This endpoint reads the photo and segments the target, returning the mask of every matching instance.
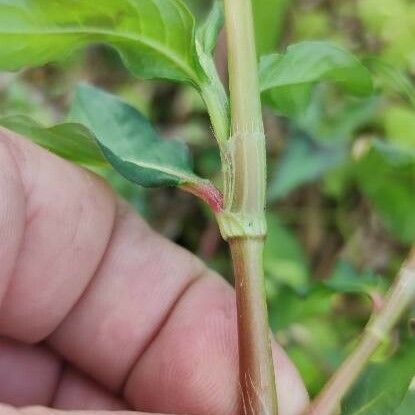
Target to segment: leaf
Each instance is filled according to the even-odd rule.
[[[394,415],[413,415],[414,410],[415,406],[415,375],[411,383],[410,387],[401,404],[393,414]]]
[[[383,60],[392,64],[396,67],[413,72],[414,66],[415,52],[413,46],[415,42],[415,33],[413,29],[414,25],[415,14],[413,1],[401,0],[391,2],[390,0],[360,0],[356,5],[357,18],[362,22],[365,34],[378,40],[382,46],[376,50],[377,56],[381,56]]]
[[[311,284],[309,290],[304,293],[300,293],[287,285],[279,288],[276,295],[269,300],[269,310],[270,324],[273,332],[285,329],[291,325],[299,323],[304,324],[307,320],[314,319],[322,319],[328,316],[331,311],[332,303],[329,290],[321,284]]]
[[[370,97],[366,99],[356,100],[352,98],[345,99],[339,104],[329,88],[321,87],[316,89],[311,101],[303,115],[299,119],[294,121],[295,125],[312,136],[313,140],[324,144],[333,143],[350,143],[358,129],[366,127],[368,123],[372,122],[375,117],[380,106],[379,97]]]
[[[325,178],[334,178],[332,173],[334,169],[344,168],[348,161],[350,143],[355,131],[372,120],[378,107],[377,99],[370,98],[357,102],[348,100],[333,110],[332,96],[328,94],[327,88],[319,88],[313,96],[312,100],[303,116],[291,123],[291,127],[287,137],[283,152],[271,175],[268,192],[268,201],[274,201],[286,196],[300,186]]]
[[[380,277],[369,270],[361,272],[359,272],[348,262],[341,260],[336,264],[333,274],[324,284],[335,292],[353,294],[366,294],[370,296],[374,291],[384,291],[384,283]]]
[[[364,60],[364,63],[368,65],[369,69],[374,73],[378,75],[384,81],[390,84],[395,91],[406,97],[409,102],[415,107],[415,87],[411,79],[407,76],[405,72],[397,68],[383,60],[375,57],[369,57]]]
[[[390,141],[404,149],[406,148],[410,150],[415,148],[415,137],[414,133],[415,129],[415,110],[404,106],[392,104],[388,106],[387,110],[384,115],[385,119],[385,132]]]
[[[219,0],[215,0],[213,4],[212,8],[206,20],[201,27],[197,30],[197,35],[203,49],[207,53],[212,53],[215,48],[217,41],[218,35],[224,24],[224,15],[223,4]]]
[[[264,268],[266,276],[269,280],[287,285],[293,288],[299,292],[304,292],[308,286],[309,272],[305,254],[301,246],[294,235],[283,225],[276,215],[267,215],[268,234],[264,251]]]
[[[271,179],[268,191],[268,197],[270,201],[274,201],[283,197],[299,186],[314,181],[322,176],[329,170],[338,166],[346,159],[347,153],[347,147],[342,144],[327,144],[319,142],[300,132],[291,136],[288,144],[280,160],[278,161],[276,170]]]
[[[380,140],[372,140],[369,148],[356,165],[354,172],[359,187],[372,203],[388,229],[399,239],[403,242],[412,243],[415,239],[415,150],[407,148],[403,149],[389,142]]]
[[[85,85],[78,88],[70,116],[70,122],[49,127],[45,127],[26,116],[11,116],[0,118],[0,125],[19,133],[62,157],[82,165],[107,178],[122,193],[130,196],[134,193],[135,204],[142,209],[142,197],[137,198],[137,191],[133,192],[128,181],[147,187],[177,185],[205,201],[216,212],[222,208],[222,196],[218,189],[208,180],[196,176],[191,169],[191,160],[186,146],[178,141],[172,140],[163,140],[154,130],[148,121],[134,108],[115,97],[96,88]],[[114,176],[115,169],[121,176]],[[114,171],[108,168],[112,166]]]
[[[0,118],[0,125],[22,135],[55,154],[65,159],[83,166],[102,176],[125,198],[139,211],[141,215],[147,216],[148,212],[145,199],[144,189],[136,186],[117,173],[105,159],[92,133],[82,125],[73,123],[64,123],[55,125],[51,127],[46,127],[26,116],[19,115]]]
[[[256,47],[258,55],[260,56],[265,53],[268,53],[274,50],[277,45],[283,31],[286,20],[287,11],[292,3],[292,0],[253,0],[252,5],[253,9],[255,32]]]
[[[267,55],[261,58],[259,70],[260,87],[265,100],[279,112],[290,115],[297,115],[304,111],[309,102],[313,87],[317,83],[323,81],[331,81],[343,87],[348,93],[358,96],[366,96],[372,93],[372,80],[369,71],[350,53],[328,42],[316,41],[299,42],[288,47],[286,53],[282,55],[278,54]]]
[[[191,159],[187,148],[183,143],[173,140],[163,140],[152,127],[149,122],[135,109],[114,96],[88,85],[82,85],[77,89],[69,120],[79,122],[87,127],[95,136],[98,144],[105,157],[118,172],[129,180],[146,187],[179,185],[187,183],[197,183],[203,181],[192,172]]]
[[[400,349],[394,357],[387,360],[385,362],[373,364],[368,367],[360,379],[346,398],[342,406],[342,415],[388,415],[395,414],[403,399],[408,390],[409,385],[415,373],[415,340],[409,340]]]
[[[73,123],[58,124],[51,127],[46,127],[23,115],[17,115],[13,116],[8,116],[0,118],[0,125],[31,139],[35,143],[66,159],[88,167],[103,167],[108,165],[93,136],[85,127],[79,124]]]
[[[158,78],[189,82],[197,85],[206,78],[197,58],[194,31],[194,18],[181,0],[101,0],[97,2],[80,0],[62,1],[38,0],[0,0],[0,70],[15,70],[27,66],[35,66],[62,59],[77,49],[92,43],[103,43],[111,45],[119,52],[127,68],[136,76],[147,79]]]

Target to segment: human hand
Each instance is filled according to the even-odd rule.
[[[152,413],[169,413],[195,415],[238,415],[239,408],[236,318],[234,293],[230,286],[191,254],[153,232],[126,203],[119,200],[102,180],[90,173],[54,156],[5,130],[0,129],[0,403],[0,415],[52,415],[57,410],[131,410]],[[281,415],[300,415],[309,400],[295,368],[277,344],[273,342],[273,352],[278,374],[277,388]]]

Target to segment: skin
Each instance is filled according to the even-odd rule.
[[[4,129],[0,129],[0,400],[0,415],[52,415],[76,409],[75,415],[82,415],[85,410],[108,414],[112,411],[136,411],[136,415],[147,413],[201,415],[237,415],[239,411],[237,340],[234,291],[228,284],[193,255],[157,234],[98,177],[57,157]],[[273,342],[273,353],[278,373],[280,415],[300,415],[308,404],[308,397],[298,372],[278,345]]]

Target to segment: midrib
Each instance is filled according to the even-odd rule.
[[[144,161],[132,159],[124,159],[124,161],[137,165],[141,167],[159,171],[166,174],[173,176],[190,183],[196,181],[197,177],[191,174],[187,174],[183,171],[179,169],[176,170],[171,168],[166,167],[152,163],[149,163]]]
[[[143,36],[138,36],[130,33],[122,32],[117,32],[94,28],[95,29],[72,28],[68,29],[33,31],[6,32],[0,30],[0,35],[35,35],[68,34],[78,34],[101,35],[117,37],[135,41],[154,49],[163,55],[186,74],[193,81],[197,84],[199,80],[195,72],[187,65],[183,63],[179,56],[172,53],[161,44],[154,41]]]

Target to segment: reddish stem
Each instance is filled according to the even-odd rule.
[[[223,209],[223,195],[212,183],[208,182],[203,182],[199,183],[187,183],[180,186],[181,189],[196,196],[208,204],[215,214],[220,213]]]

